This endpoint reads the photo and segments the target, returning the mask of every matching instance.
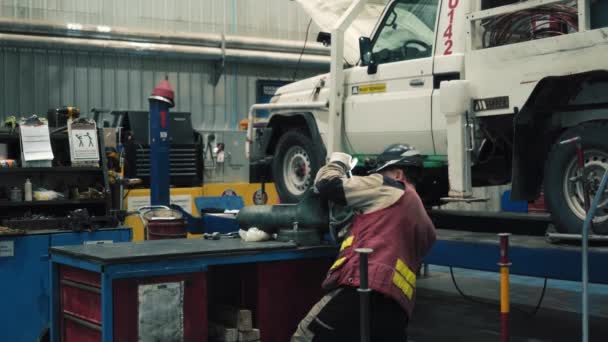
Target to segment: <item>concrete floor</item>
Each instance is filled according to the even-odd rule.
[[[409,325],[410,342],[441,341],[458,341],[477,342],[500,341],[500,327],[498,302],[499,286],[497,274],[454,269],[456,281],[464,293],[490,304],[480,304],[463,298],[455,290],[448,269],[440,267],[431,267],[430,277],[420,279],[418,283],[417,302],[413,318]],[[534,278],[513,276],[511,286],[512,308],[511,318],[512,342],[572,342],[581,340],[580,305],[579,283],[550,280],[541,309],[534,317],[529,315],[538,301],[541,292],[543,280]],[[590,299],[591,312],[590,331],[590,342],[608,342],[608,286],[592,285]]]

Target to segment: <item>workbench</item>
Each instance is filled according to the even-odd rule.
[[[283,342],[288,340],[300,320],[321,295],[320,285],[337,252],[335,247],[327,245],[301,248],[291,242],[266,242],[248,243],[238,239],[224,239],[217,240],[187,239],[149,241],[108,245],[88,245],[51,248],[51,335],[52,341],[136,341],[146,336],[151,312],[145,311],[149,300],[154,300],[156,310],[170,310],[151,319],[170,316],[169,321],[155,321],[157,326],[176,327],[182,341],[207,341],[208,306],[213,302],[250,308],[253,312],[254,324],[261,332],[261,340],[268,342]],[[172,290],[171,295],[163,297],[162,292]],[[175,322],[175,316],[181,317],[181,322]]]
[[[128,227],[101,229],[91,232],[87,231],[79,232],[60,230],[34,230],[8,235],[0,235],[0,301],[3,310],[0,310],[0,321],[1,341],[21,342],[38,341],[49,327],[49,299],[50,295],[49,280],[49,248],[54,246],[79,245],[86,243],[96,243],[123,242],[131,240],[131,231]]]
[[[290,242],[247,243],[237,239],[206,240],[202,239],[151,241],[125,244],[61,247],[51,248],[52,324],[52,338],[56,341],[97,341],[137,341],[143,325],[140,309],[143,302],[141,287],[152,284],[172,286],[183,283],[182,297],[176,303],[182,303],[183,322],[181,335],[184,341],[207,341],[208,308],[213,301],[249,308],[253,311],[255,324],[261,331],[261,340],[267,342],[287,342],[298,322],[321,296],[320,285],[337,252],[337,248],[329,245],[301,248]],[[511,239],[510,254],[512,274],[566,280],[581,281],[580,246],[549,244],[544,237],[513,235]],[[487,271],[498,271],[499,245],[497,234],[438,229],[437,241],[425,259],[425,263]],[[591,282],[608,284],[608,273],[603,270],[608,261],[608,246],[592,246],[589,257]]]

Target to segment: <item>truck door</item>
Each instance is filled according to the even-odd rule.
[[[362,65],[351,69],[345,74],[346,84],[345,116],[346,144],[354,154],[377,154],[391,143],[407,143],[414,146],[424,154],[433,154],[433,146],[431,130],[431,98],[433,91],[433,57],[437,16],[439,0],[398,0],[390,4],[379,24],[372,39],[374,58],[378,64],[377,73],[368,75],[367,66]]]

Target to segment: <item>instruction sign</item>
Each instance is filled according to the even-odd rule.
[[[171,204],[179,205],[182,209],[192,215],[192,199],[191,195],[171,195],[170,200]],[[127,210],[132,211],[136,210],[141,207],[150,206],[150,196],[134,196],[132,197],[128,197],[127,202]]]
[[[93,120],[78,119],[74,121],[70,120],[68,123],[69,138],[72,163],[85,162],[99,162],[100,159],[99,152],[97,130],[96,124]]]
[[[14,255],[14,241],[10,240],[3,240],[5,241],[0,241],[0,257],[13,257]]]

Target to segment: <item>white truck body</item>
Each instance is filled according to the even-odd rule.
[[[325,146],[333,135],[340,135],[339,144],[326,152],[343,151],[359,155],[377,155],[392,143],[405,143],[413,145],[425,156],[445,156],[449,161],[450,196],[465,197],[470,196],[470,169],[475,163],[476,151],[480,152],[479,123],[492,117],[501,117],[512,123],[518,113],[522,113],[519,124],[525,125],[529,112],[542,110],[532,97],[540,88],[543,80],[597,72],[586,78],[576,76],[576,92],[557,109],[551,108],[552,133],[586,122],[608,119],[608,111],[600,105],[608,102],[608,78],[602,73],[608,71],[608,22],[601,23],[600,28],[592,29],[589,17],[592,0],[582,1],[531,0],[482,10],[482,0],[403,0],[390,2],[372,35],[373,59],[388,56],[385,61],[377,61],[377,72],[368,72],[370,66],[361,64],[344,70],[344,81],[337,89],[340,103],[336,105],[335,114],[341,120],[338,131],[331,131],[328,119],[332,110],[310,110],[319,134]],[[578,33],[569,27],[559,35],[496,46],[486,46],[483,23],[501,16],[558,4],[575,8],[578,13]],[[332,82],[329,73],[287,85],[279,89],[271,103],[318,103],[332,100],[330,89]],[[287,109],[271,111],[273,117],[296,113]],[[513,125],[504,125],[505,133],[514,130]],[[403,44],[402,56],[398,58],[398,44]],[[386,51],[393,47],[391,55],[381,54]],[[510,143],[522,145],[515,137]],[[501,131],[500,125],[490,130]],[[541,18],[535,17],[542,26]]]
[[[437,22],[437,33],[445,32],[449,25],[453,26],[452,53],[446,54],[446,38],[439,35],[432,57],[379,65],[377,74],[368,75],[366,66],[358,66],[345,70],[344,100],[345,132],[353,146],[343,146],[339,149],[364,154],[378,154],[390,143],[406,140],[424,154],[446,154],[447,146],[445,118],[440,106],[441,89],[433,89],[433,74],[460,73],[471,83],[470,94],[472,99],[479,99],[509,96],[509,107],[476,113],[477,116],[513,114],[516,107],[521,109],[540,80],[548,76],[559,76],[608,68],[608,28],[606,28],[484,49],[472,49],[471,38],[467,33],[467,14],[473,12],[478,1],[462,0],[443,0]],[[284,86],[277,91],[273,103],[313,102],[312,91],[322,78],[329,86],[329,74],[324,74]],[[386,92],[366,94],[352,94],[352,87],[378,83],[386,85]],[[327,111],[314,112],[321,135],[325,141],[327,134]],[[330,90],[326,86],[313,101],[328,100]],[[449,16],[451,3],[456,3],[452,23]],[[411,80],[423,80],[424,86],[411,86]],[[434,145],[429,134],[433,130]],[[420,113],[432,113],[429,117]]]

